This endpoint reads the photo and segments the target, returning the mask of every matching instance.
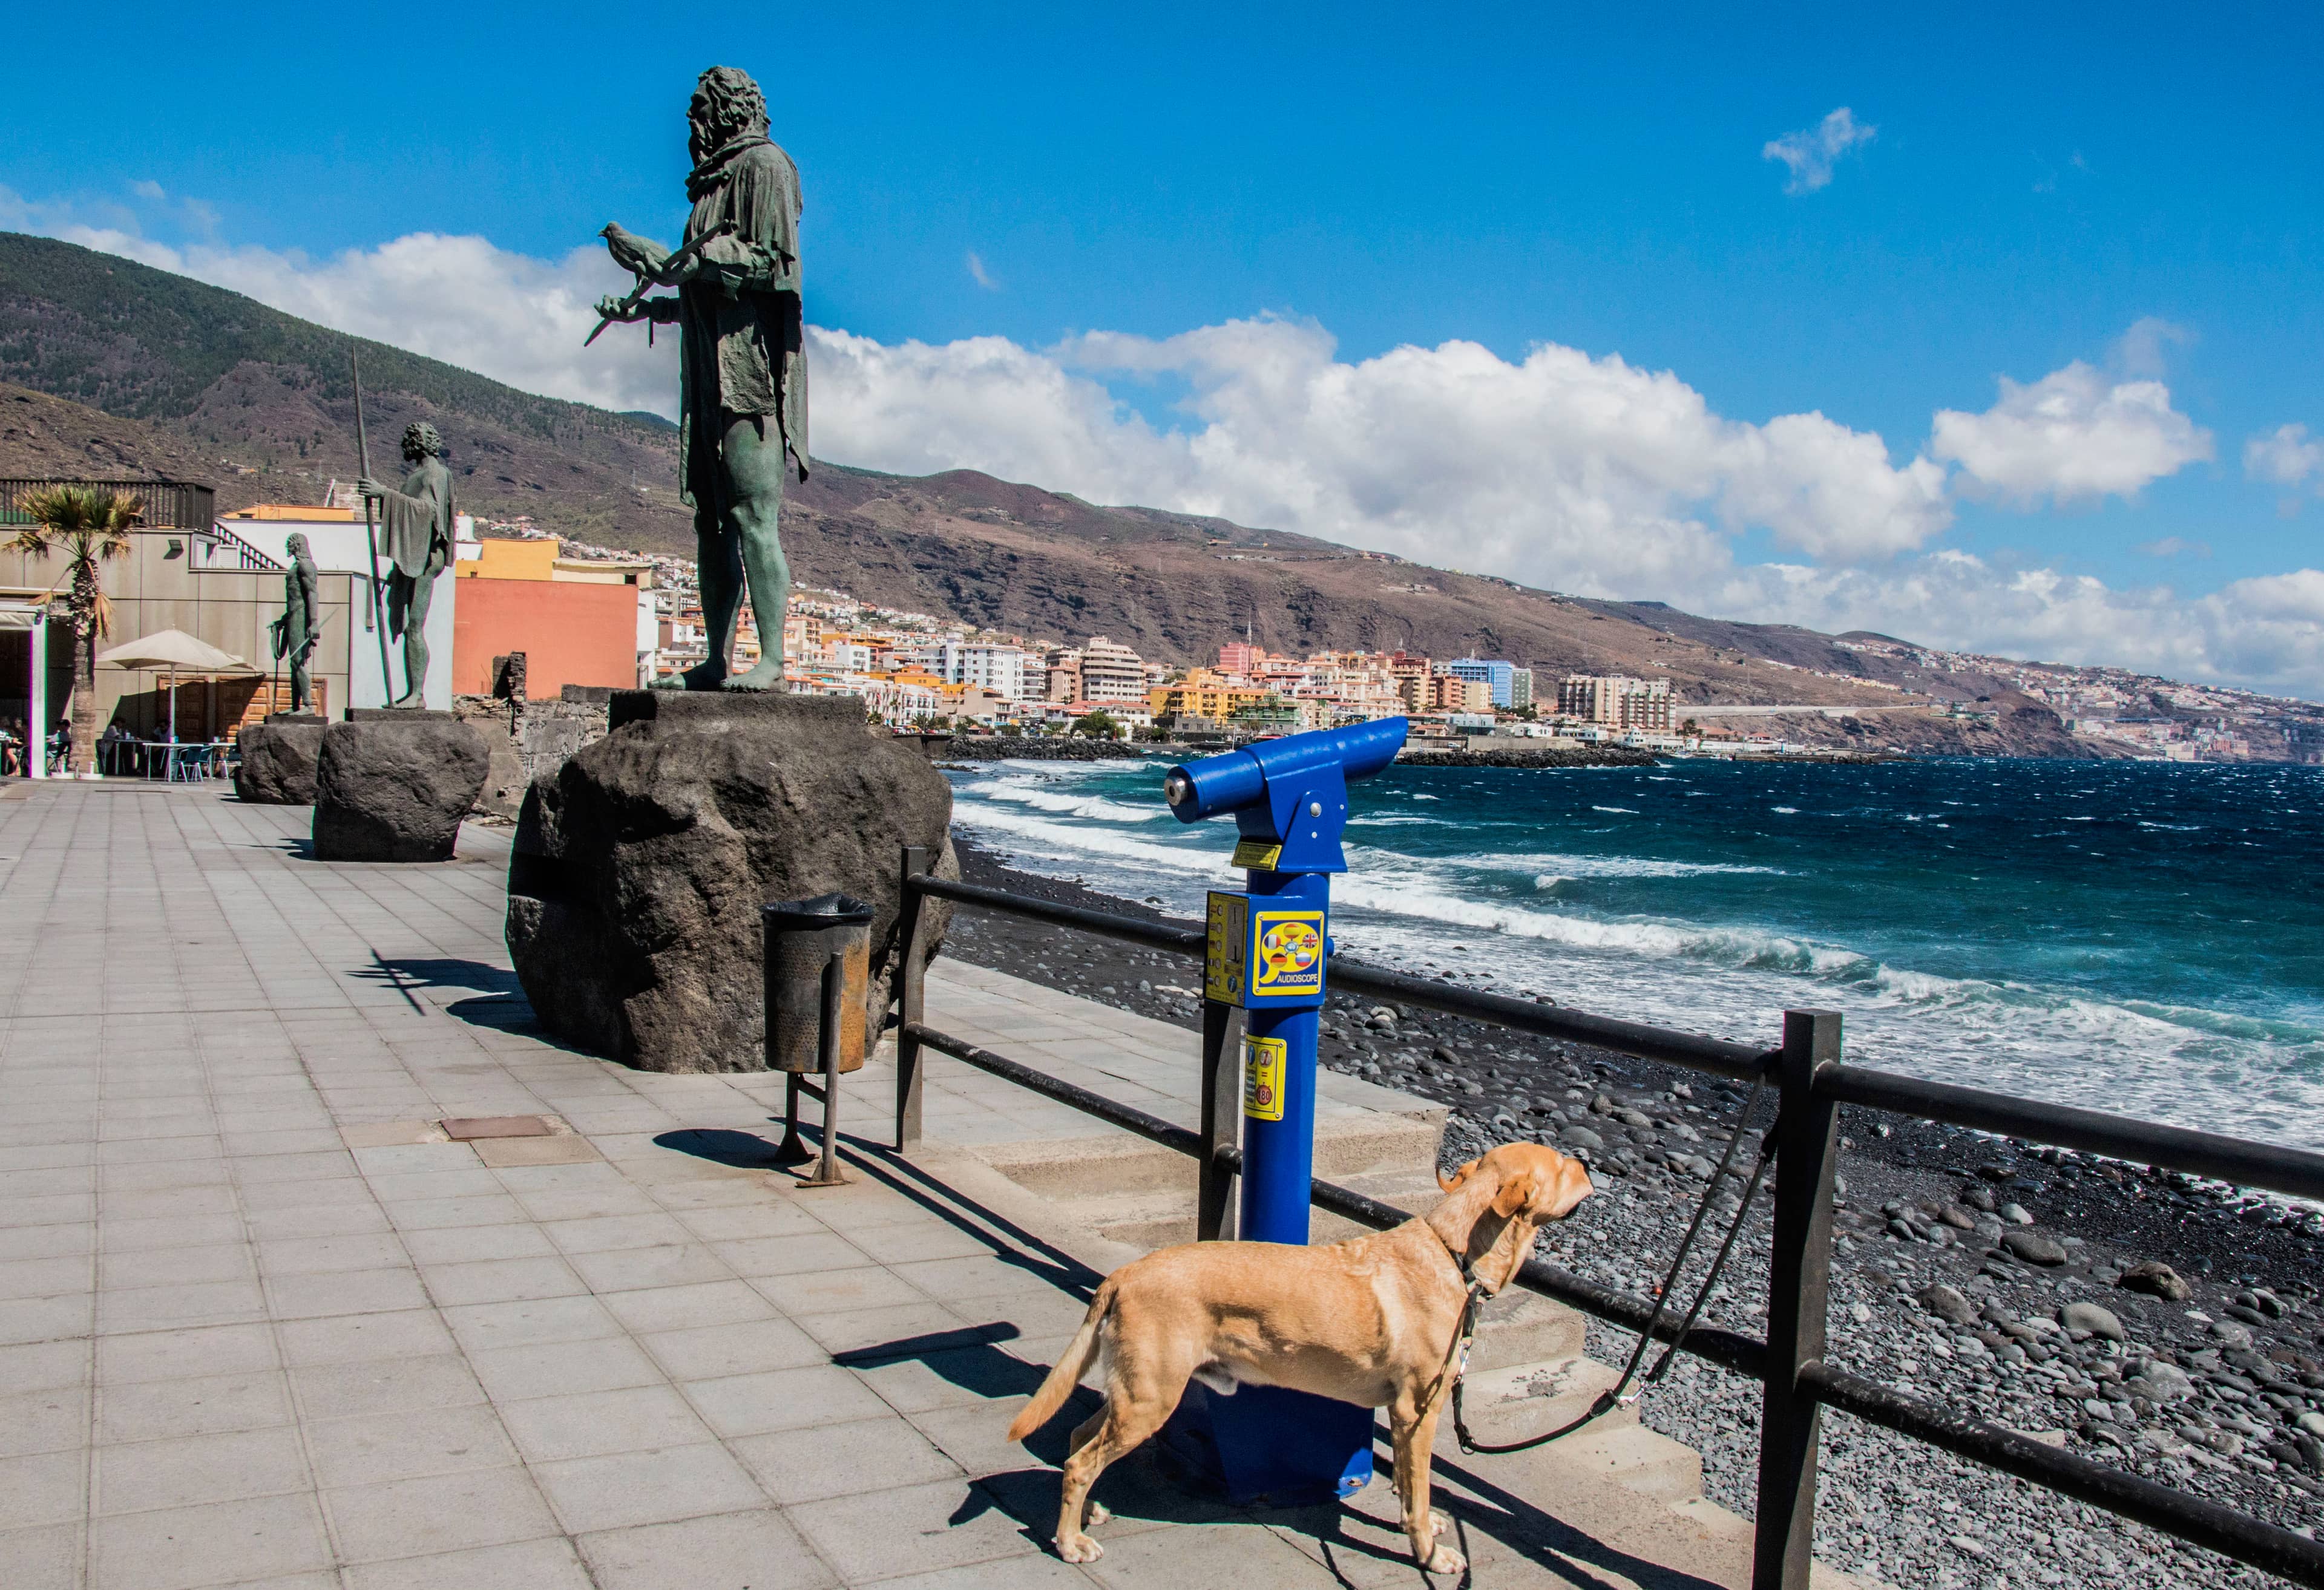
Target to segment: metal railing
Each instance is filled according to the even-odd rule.
[[[210,533],[215,523],[215,490],[201,483],[151,479],[0,478],[0,520],[22,518],[23,502],[36,492],[57,487],[100,488],[138,496],[143,502],[141,528]]]
[[[1764,1076],[1780,1100],[1775,1128],[1777,1153],[1766,1339],[1706,1326],[1684,1335],[1681,1349],[1764,1383],[1752,1584],[1755,1590],[1807,1590],[1813,1538],[1821,1411],[1828,1406],[2318,1590],[2324,1590],[2324,1544],[2236,1510],[1838,1369],[1824,1360],[1840,1107],[1844,1103],[2208,1176],[2305,1199],[2324,1199],[2324,1155],[1844,1065],[1839,1013],[1785,1011],[1781,1043],[1769,1051],[1455,987],[1333,958],[1333,988],[1736,1080]],[[1204,1000],[1199,1129],[1178,1126],[927,1025],[923,918],[928,899],[987,909],[1202,960],[1203,931],[1111,914],[933,877],[926,849],[903,850],[898,1006],[896,1145],[903,1153],[922,1139],[923,1052],[933,1050],[1196,1159],[1198,1240],[1228,1236],[1231,1181],[1240,1169],[1239,1008]],[[1519,1268],[1516,1283],[1629,1330],[1677,1340],[1677,1321],[1655,1316],[1651,1300],[1600,1285],[1535,1257]],[[1312,1203],[1357,1223],[1385,1230],[1412,1218],[1407,1211],[1316,1179]]]

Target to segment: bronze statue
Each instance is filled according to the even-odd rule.
[[[802,204],[797,167],[769,138],[765,103],[754,80],[739,69],[718,67],[703,73],[689,107],[692,210],[681,247],[674,253],[612,224],[603,232],[613,258],[639,278],[638,291],[598,304],[601,323],[643,320],[681,328],[680,464],[682,499],[696,510],[700,593],[710,648],[707,661],[683,676],[686,689],[780,690],[783,686],[783,626],[791,579],[779,541],[779,518],[787,466],[808,475],[807,379],[797,225]],[[743,674],[728,674],[746,584],[761,649],[759,663]],[[678,288],[677,298],[645,298],[654,285]]]
[[[287,661],[290,676],[292,712],[306,711],[310,698],[310,683],[307,662],[319,638],[320,620],[318,599],[318,572],[306,536],[295,532],[286,538],[286,552],[291,562],[285,577],[284,613],[271,626],[274,657]]]
[[[450,473],[443,460],[444,444],[432,425],[418,421],[407,427],[402,442],[402,456],[411,467],[400,490],[387,489],[366,474],[356,483],[357,492],[381,504],[383,533],[392,568],[388,579],[388,631],[403,640],[407,690],[390,703],[396,707],[421,707],[429,653],[423,635],[435,581],[451,559],[455,513]]]

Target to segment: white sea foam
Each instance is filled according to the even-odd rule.
[[[1593,805],[1591,809],[1596,812],[1612,814],[1638,814],[1636,809],[1626,808],[1606,805]]]
[[[959,794],[1028,805],[1043,811],[1100,821],[1130,823],[1148,822],[1166,813],[1160,805],[1151,808],[1135,807],[1095,795],[1079,795],[1035,784],[993,780],[964,786]]]

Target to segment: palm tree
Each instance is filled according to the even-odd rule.
[[[129,550],[128,530],[142,519],[143,499],[102,487],[61,485],[38,492],[24,501],[20,511],[32,522],[18,529],[10,543],[14,551],[42,557],[60,551],[65,565],[57,584],[70,587],[63,600],[74,633],[71,772],[85,777],[93,767],[96,738],[95,640],[111,630],[111,607],[101,584],[101,565]],[[35,755],[46,726],[30,725]]]

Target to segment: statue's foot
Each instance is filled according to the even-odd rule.
[[[713,662],[706,662],[681,673],[654,681],[650,688],[659,690],[706,691],[718,689],[726,677],[724,666]]]
[[[782,690],[784,683],[780,664],[763,660],[746,672],[726,678],[720,687],[731,691],[770,692]]]
[[[424,709],[424,701],[420,692],[410,692],[391,703],[390,706],[394,709]]]

